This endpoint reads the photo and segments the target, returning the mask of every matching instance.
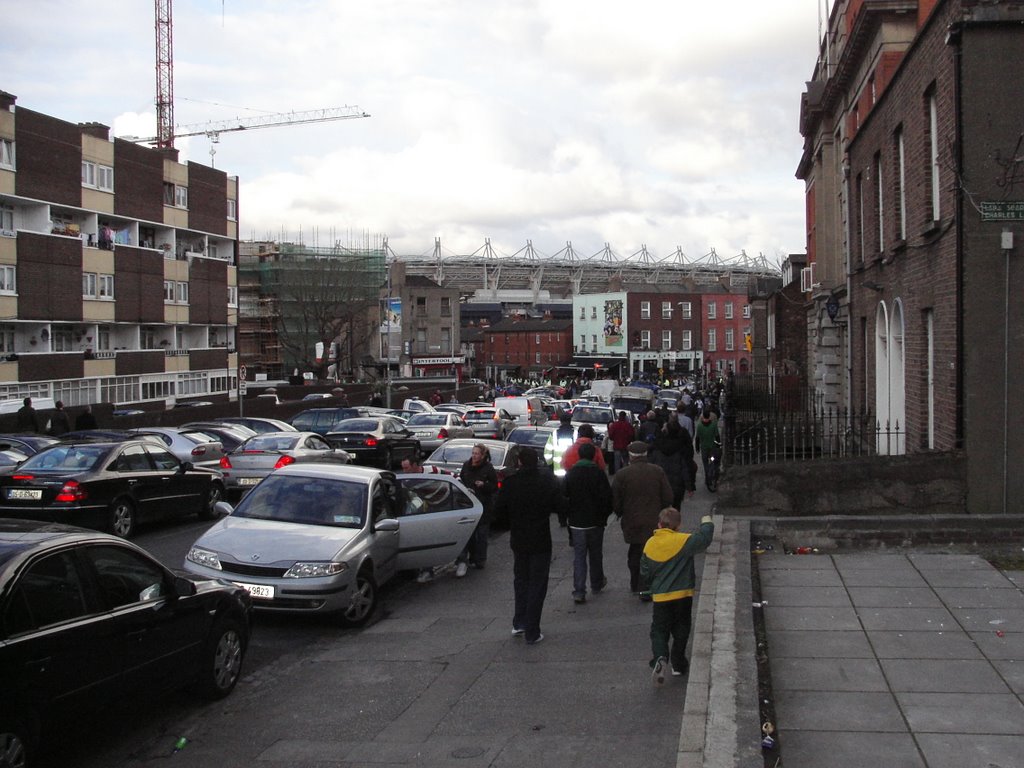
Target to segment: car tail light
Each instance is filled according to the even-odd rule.
[[[295,458],[289,455],[282,455],[274,465],[274,469],[279,469],[289,465],[295,463]]]
[[[64,483],[59,493],[55,496],[55,501],[64,502],[73,502],[82,501],[87,498],[87,492],[78,482],[73,480]]]
[[[375,447],[378,442],[375,438],[369,437],[364,441],[364,445],[368,447]]]
[[[437,435],[438,439],[442,439],[443,440],[448,438],[448,432],[446,429],[442,428]]]
[[[202,446],[198,446],[194,448],[190,452],[193,457],[200,457],[206,454],[206,448]]]
[[[232,469],[233,467],[227,455],[221,457],[219,461],[219,465],[221,469]]]
[[[497,473],[497,485],[498,489],[501,489],[503,482],[505,478],[505,474],[503,470],[499,470]]]
[[[20,474],[18,475],[13,475],[11,479],[16,480],[30,481],[34,479],[34,476],[30,475]]]

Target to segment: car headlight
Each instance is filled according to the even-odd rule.
[[[202,566],[217,570],[223,570],[218,556],[216,553],[197,547],[192,547],[188,552],[186,558],[187,560]]]
[[[342,573],[348,570],[347,562],[297,562],[284,574],[284,578],[312,578],[332,576]]]

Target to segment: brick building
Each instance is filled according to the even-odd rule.
[[[720,291],[705,292],[700,295],[700,313],[703,338],[704,368],[707,375],[722,376],[729,370],[744,374],[750,372],[752,355],[745,346],[745,336],[752,331],[752,308],[745,293],[731,293],[723,287]]]
[[[101,402],[118,404],[165,400],[183,396],[233,395],[236,391],[237,259],[238,180],[221,171],[195,163],[177,163],[175,151],[159,151],[109,137],[109,128],[98,124],[74,124],[17,106],[15,96],[0,91],[0,316],[0,400],[50,396],[71,405]]]
[[[1023,320],[1018,304],[1008,300],[1024,291],[1024,274],[1013,268],[1012,256],[1024,245],[1024,184],[1021,171],[1021,126],[1024,122],[1018,61],[1024,60],[1024,3],[1016,0],[934,0],[900,3],[855,1],[836,3],[816,74],[819,85],[809,86],[804,105],[814,102],[822,122],[804,121],[805,136],[833,136],[830,152],[806,153],[802,170],[835,170],[831,189],[819,189],[821,178],[807,173],[809,200],[833,195],[842,202],[835,220],[812,215],[821,210],[809,203],[808,256],[823,261],[822,242],[839,243],[837,263],[846,274],[843,315],[849,337],[848,401],[871,411],[882,426],[900,424],[906,439],[877,446],[888,453],[966,448],[970,512],[1024,511],[1024,475],[1008,471],[1024,460],[1019,415],[1024,407],[1024,390],[1007,380],[1006,372],[1021,370],[1024,352],[1018,344]],[[839,292],[817,272],[822,297]]]
[[[552,369],[569,365],[573,354],[572,332],[573,320],[547,317],[540,319],[512,316],[501,320],[482,330],[483,339],[481,357],[477,362],[477,370],[486,374],[486,378],[500,380],[506,376],[539,376]]]
[[[700,294],[688,292],[652,291],[632,290],[626,293],[626,325],[629,342],[629,376],[641,373],[664,376],[686,375],[701,370],[703,364],[701,298]]]

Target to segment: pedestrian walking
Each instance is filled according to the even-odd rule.
[[[677,420],[671,418],[655,438],[648,456],[650,462],[664,469],[673,493],[672,505],[680,510],[686,491],[695,492],[695,479],[690,472],[693,461],[693,448],[689,434],[680,426]]]
[[[594,444],[595,432],[592,424],[584,423],[578,427],[576,441],[566,449],[561,458],[561,467],[565,472],[569,471],[578,459],[578,454],[580,446],[585,443]],[[602,450],[595,443],[595,463],[602,471],[606,471],[607,467]]]
[[[480,501],[484,509],[476,528],[470,538],[465,551],[457,562],[456,577],[465,576],[468,569],[467,563],[471,563],[478,569],[483,569],[486,565],[490,524],[493,517],[494,495],[498,487],[497,473],[491,462],[488,449],[482,443],[473,445],[470,458],[462,465],[459,476],[462,482]]]
[[[717,421],[712,412],[710,406],[704,406],[701,417],[697,420],[694,441],[694,447],[701,455],[705,476],[707,475],[708,463],[712,453],[716,448],[719,438]]]
[[[98,425],[96,418],[92,411],[91,405],[87,404],[84,411],[83,411],[76,417],[75,424],[75,429],[78,430],[97,429]]]
[[[659,512],[658,527],[644,546],[640,567],[642,585],[650,594],[653,604],[650,634],[652,653],[651,665],[654,685],[663,685],[667,666],[673,676],[687,675],[689,666],[686,654],[686,647],[691,629],[693,600],[696,586],[694,556],[707,549],[713,538],[714,528],[711,516],[703,516],[697,532],[691,534],[678,532],[682,516],[677,508],[668,507]]]
[[[39,432],[36,412],[32,405],[32,401],[30,397],[26,397],[23,401],[23,406],[18,411],[16,417],[16,427],[18,432],[26,432],[37,433]]]
[[[539,472],[537,456],[533,449],[524,447],[517,456],[517,472],[506,479],[495,500],[496,514],[509,520],[510,528],[510,545],[513,554],[514,608],[512,631],[513,636],[524,636],[527,644],[533,645],[543,640],[540,623],[547,591],[552,553],[550,517],[562,513],[565,501],[558,484],[553,477]]]
[[[616,421],[609,425],[607,433],[613,452],[613,474],[628,464],[628,445],[635,440],[635,431],[625,410],[620,410]]]
[[[648,444],[641,441],[635,441],[629,445],[630,464],[614,475],[612,480],[613,510],[620,523],[624,539],[628,546],[627,559],[631,592],[640,597],[639,576],[640,562],[644,546],[656,528],[660,510],[671,504],[672,490],[665,472],[659,466],[649,463],[647,454]]]
[[[70,431],[70,421],[67,412],[65,411],[63,402],[58,400],[55,404],[55,409],[49,420],[49,426],[47,433],[52,436],[58,436]]]
[[[574,552],[573,577],[573,599],[578,604],[585,603],[588,569],[591,588],[594,593],[600,592],[607,584],[603,566],[603,540],[608,518],[612,510],[612,498],[611,487],[606,474],[595,464],[594,455],[598,449],[591,442],[580,445],[578,462],[566,473],[564,484],[567,500],[565,513],[559,517],[562,527],[568,527],[570,543]]]

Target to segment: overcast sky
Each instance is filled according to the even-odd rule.
[[[240,177],[240,236],[244,238],[303,238],[309,244],[358,244],[384,236],[398,255],[429,254],[437,236],[445,253],[472,254],[489,238],[497,254],[514,254],[531,240],[538,253],[551,256],[571,246],[584,259],[609,244],[618,257],[628,257],[646,245],[654,259],[668,257],[679,247],[693,260],[714,249],[720,257],[763,253],[772,263],[805,248],[803,186],[794,176],[803,143],[798,131],[799,100],[816,60],[820,0],[732,0],[728,2],[565,0],[174,0],[175,122],[179,124],[355,104],[372,117],[222,134],[213,165]],[[74,122],[96,121],[112,126],[114,135],[155,135],[154,3],[150,0],[0,0],[5,39],[0,49],[0,88],[18,96],[18,105]],[[202,137],[178,140],[181,159],[210,164],[210,141]]]

